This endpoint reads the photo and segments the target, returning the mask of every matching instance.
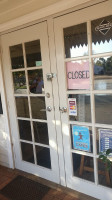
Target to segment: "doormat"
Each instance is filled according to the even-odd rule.
[[[50,189],[50,187],[48,187],[35,181],[34,181],[23,176],[21,176],[19,175],[1,190],[0,193],[11,200],[42,200],[42,199],[46,194],[47,196],[47,194]]]

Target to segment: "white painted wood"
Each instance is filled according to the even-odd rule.
[[[15,164],[16,168],[26,171],[30,173],[36,174],[41,177],[50,180],[54,182],[59,183],[59,174],[58,157],[57,148],[56,133],[55,129],[54,112],[54,108],[52,94],[52,83],[51,81],[47,81],[46,74],[50,72],[49,50],[48,45],[47,24],[48,23],[44,22],[31,27],[24,29],[23,29],[19,31],[8,34],[9,35],[2,36],[1,41],[2,39],[3,53],[3,59],[5,83],[6,90],[8,102],[8,110],[10,118],[11,130],[14,146],[13,150],[15,154]],[[50,170],[46,168],[42,167],[22,161],[21,156],[21,151],[19,141],[19,133],[16,115],[16,109],[13,91],[12,75],[10,74],[12,73],[11,68],[9,50],[9,46],[12,46],[18,44],[24,43],[29,41],[38,40],[36,39],[40,39],[41,53],[42,57],[43,69],[44,84],[45,92],[49,92],[50,94],[50,98],[45,97],[46,103],[46,107],[51,106],[52,107],[52,111],[47,113],[48,130],[49,134],[49,143],[51,159],[51,163],[52,169]],[[31,111],[31,107],[30,109],[30,120],[32,124]],[[28,94],[27,94],[29,101],[29,107],[30,105],[30,99]],[[34,150],[35,161],[36,163],[36,155]],[[34,147],[34,137],[32,142],[33,144],[33,149]],[[25,72],[26,70],[26,65],[25,67]],[[33,129],[31,125],[32,130],[33,132]],[[28,85],[28,81],[27,79],[27,83]],[[21,118],[19,117],[19,119],[23,119]]]
[[[2,60],[0,56],[0,89],[2,105],[3,111],[3,115],[0,115],[0,164],[3,165],[7,167],[14,168],[13,156],[12,149],[12,142],[10,132],[9,118],[7,110],[7,106],[6,97],[4,81],[3,71],[2,64]],[[1,56],[2,54],[2,47],[0,50]],[[1,41],[0,39],[0,43],[1,45]]]
[[[70,9],[74,7],[76,7],[76,9],[80,9],[82,7],[86,6],[86,4],[88,5],[87,3],[89,3],[89,5],[93,4],[100,2],[103,2],[100,0],[94,0],[94,3],[93,0],[68,0],[70,1],[66,0],[63,0],[59,2],[44,8],[38,10],[33,12],[20,17],[19,18],[15,17],[11,21],[4,23],[0,25],[0,32],[2,32],[10,29],[13,28],[23,25],[25,25],[27,23],[33,22],[33,21],[41,19],[47,17],[51,15],[57,14],[58,17],[59,13],[58,15],[57,13]],[[70,11],[72,11],[71,9]],[[61,12],[60,14],[62,14]],[[65,12],[64,13],[65,15]]]
[[[74,122],[70,121],[69,122],[69,118],[68,113],[61,113],[62,127],[63,141],[64,147],[65,167],[66,175],[67,187],[74,189],[99,199],[104,200],[111,200],[112,198],[112,190],[109,188],[98,185],[98,177],[97,160],[98,156],[96,150],[96,142],[95,127],[100,127],[111,128],[112,130],[112,125],[96,124],[95,123],[95,112],[94,98],[94,94],[102,93],[107,94],[107,93],[112,94],[112,90],[100,91],[93,91],[92,64],[92,58],[101,56],[100,55],[100,54],[95,55],[95,56],[91,54],[91,40],[90,25],[90,21],[105,16],[112,15],[112,1],[108,1],[101,4],[92,6],[84,9],[83,11],[79,11],[54,19],[54,31],[55,35],[56,55],[57,60],[58,76],[59,86],[60,106],[62,107],[66,107],[68,106],[67,95],[70,94],[87,94],[87,93],[91,95],[91,109],[92,119],[91,123]],[[89,51],[89,55],[85,58],[89,58],[90,68],[91,66],[90,73],[91,79],[90,83],[91,89],[90,91],[80,91],[82,90],[76,91],[67,91],[66,82],[66,77],[65,62],[67,62],[73,60],[79,60],[80,58],[70,58],[65,59],[64,56],[64,47],[63,30],[64,28],[79,24],[85,22],[87,22],[88,26],[88,35]],[[81,152],[74,150],[71,149],[70,133],[69,128],[69,124],[74,124],[88,126],[92,126],[93,136],[93,144],[94,150],[92,154],[91,154],[87,152]],[[93,157],[94,161],[94,165],[95,183],[90,182],[73,176],[72,161],[71,155],[73,151],[74,152],[84,155],[84,154]],[[107,54],[106,53],[101,55],[102,56],[106,56]],[[108,55],[112,56],[112,52],[108,54]]]
[[[54,20],[50,19],[48,21],[48,27],[49,43],[50,56],[51,66],[51,72],[56,74],[56,78],[55,78],[52,80],[53,88],[54,103],[55,113],[55,120],[57,136],[58,150],[59,162],[60,178],[60,184],[64,186],[66,186],[65,174],[64,161],[63,143],[63,141],[61,129],[60,113],[59,108],[59,93],[57,85],[58,87],[59,85],[59,81],[57,75],[57,69],[56,62],[55,49],[54,32],[53,25],[53,21]]]

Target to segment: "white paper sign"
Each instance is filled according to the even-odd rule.
[[[70,98],[68,99],[69,111],[69,115],[76,116],[77,116],[77,111],[76,98]]]

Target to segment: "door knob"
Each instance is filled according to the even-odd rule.
[[[63,113],[66,112],[67,112],[67,108],[65,107],[60,108],[59,106],[59,111]]]
[[[51,112],[52,109],[49,105],[46,110],[50,112]]]

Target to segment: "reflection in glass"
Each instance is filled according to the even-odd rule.
[[[24,66],[23,52],[22,48],[22,44],[18,44],[20,45],[17,45],[9,47],[10,51],[11,63],[12,69],[14,69],[23,68]]]
[[[64,28],[64,36],[65,52],[65,57],[68,58],[76,57],[80,56],[84,56],[88,55],[88,50],[87,33],[87,24],[85,23],[84,23],[70,27]]]
[[[33,145],[31,144],[26,143],[22,142],[21,143],[22,159],[24,159],[22,160],[32,163],[34,163],[34,158],[33,149]]]
[[[97,58],[93,60],[94,70],[94,89],[99,90],[103,90],[112,89],[112,56],[110,57]]]
[[[29,117],[29,113],[28,98],[26,97],[17,97],[15,98],[16,102],[17,116],[18,117],[30,118]]]
[[[80,89],[78,90],[83,89],[90,89],[90,78],[89,65],[89,61],[87,60],[78,60],[80,61],[76,61],[66,62],[66,66],[67,80],[67,89],[73,90]]]
[[[107,16],[109,17],[105,17],[92,21],[91,25],[92,35],[92,53],[95,54],[100,53],[111,52],[112,50],[112,29],[110,25],[111,25],[112,21],[112,16]]]
[[[35,70],[29,70],[28,73],[29,84],[29,88],[31,93],[40,94],[44,93],[44,89],[43,74],[43,70],[42,69],[39,69]]]
[[[111,118],[112,114],[112,95],[110,94],[95,94],[95,115],[96,123],[107,124],[112,124],[112,116]]]
[[[25,140],[32,141],[31,128],[30,121],[20,120],[18,120],[19,128],[20,139]]]
[[[90,145],[90,149],[88,151],[89,153],[93,153],[93,140],[92,127],[85,127],[83,127],[88,129],[89,128],[89,137],[87,139],[86,134],[87,136],[86,131],[82,133],[78,131],[77,132],[78,136],[76,140],[75,140],[75,143],[73,137],[73,133],[72,126],[74,126],[76,125],[70,125],[71,137],[71,143],[72,149],[76,149],[77,150],[82,151],[82,148],[84,152],[85,145],[89,146],[87,148],[87,150]],[[76,141],[78,142],[78,140],[81,145],[82,143],[82,147],[80,146],[79,145],[77,149],[76,145]],[[80,126],[76,126],[77,127],[81,128],[80,127]],[[86,142],[83,141],[86,139]],[[86,149],[85,151],[87,151]]]
[[[37,122],[33,122],[34,132],[34,134],[35,142],[43,144],[49,145],[48,130],[47,124],[45,123]]]
[[[27,67],[41,66],[42,65],[41,54],[40,44],[40,40],[36,40],[34,41],[33,41],[25,43],[26,58],[27,62]]]
[[[46,121],[46,110],[45,101],[45,97],[31,97],[31,103],[32,117],[34,119],[45,119]]]
[[[93,158],[88,156],[78,154],[74,153],[72,153],[73,163],[73,172],[74,176],[90,181],[94,182],[94,169]]]
[[[107,170],[107,168],[106,164],[103,163],[101,159],[97,159],[98,165],[98,174],[99,184],[105,186],[111,187],[112,189],[112,168],[109,170]],[[111,160],[112,162],[112,157],[110,158]]]
[[[91,122],[91,108],[90,99],[90,95],[88,94],[75,94],[77,95],[73,94],[69,94],[71,95],[68,95],[68,98],[69,102],[71,100],[73,101],[75,97],[76,104],[76,108],[73,109],[76,109],[77,113],[76,116],[69,115],[69,119],[72,121],[88,122]],[[70,108],[70,102],[69,104],[69,110]]]
[[[13,76],[14,90],[15,93],[22,94],[27,93],[27,89],[26,91],[27,88],[26,83],[25,72],[21,71],[22,72],[13,72]]]
[[[50,153],[50,149],[45,147],[39,146],[36,145],[36,151],[37,161],[37,165],[39,165],[43,167],[45,167],[51,169],[51,162]]]
[[[1,97],[1,93],[0,96],[0,112],[1,116],[3,113],[2,102]]]

